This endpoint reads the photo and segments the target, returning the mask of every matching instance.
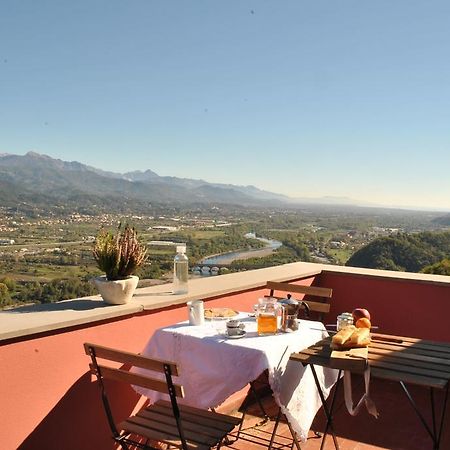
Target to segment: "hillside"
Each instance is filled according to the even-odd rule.
[[[433,221],[435,223],[442,226],[450,226],[450,214],[448,214],[443,216],[435,218]]]
[[[150,170],[122,174],[104,171],[76,162],[63,161],[33,152],[24,155],[0,154],[0,185],[2,189],[2,207],[12,207],[26,212],[34,207],[40,209],[55,209],[67,207],[86,210],[94,206],[96,211],[113,208],[117,212],[128,209],[144,211],[150,203],[181,204],[232,204],[246,206],[261,206],[281,204],[289,198],[281,195],[261,190],[252,186],[242,186],[208,183],[204,181],[172,177],[163,177]]]
[[[353,254],[347,262],[346,266],[414,272],[418,272],[427,266],[438,263],[444,259],[450,257],[450,232],[424,232],[415,234],[399,234],[394,236],[378,238],[373,241]]]

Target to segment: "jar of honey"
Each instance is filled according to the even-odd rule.
[[[279,326],[281,322],[281,317],[282,307],[278,303],[276,299],[270,297],[260,298],[258,304],[256,307],[256,313],[257,329],[258,335],[272,335],[277,333]]]

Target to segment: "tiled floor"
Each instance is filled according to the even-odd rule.
[[[431,440],[419,420],[398,383],[372,380],[371,387],[371,393],[380,414],[378,419],[373,418],[364,410],[354,417],[349,415],[343,402],[342,392],[338,392],[334,422],[338,442],[341,450],[372,450],[376,449],[403,450],[425,450],[433,448]],[[268,447],[273,427],[273,421],[261,426],[255,426],[261,419],[258,408],[254,406],[250,411],[254,415],[246,419],[243,433],[240,440],[230,444],[226,448],[238,450],[260,450]],[[312,426],[307,442],[301,444],[301,450],[320,450],[321,439],[314,434],[314,430],[323,431],[325,421],[322,409],[318,414]],[[273,449],[290,449],[292,442],[287,424],[283,423],[279,427]],[[429,412],[429,393],[424,388],[412,387],[411,392],[420,408],[425,411]],[[265,407],[273,418],[276,414],[277,409],[271,398],[267,396],[264,400]],[[362,394],[362,384],[354,383],[354,398]],[[331,436],[328,435],[324,449],[331,450],[335,448]],[[441,450],[450,450],[448,443],[442,442]],[[446,422],[450,422],[448,415]]]

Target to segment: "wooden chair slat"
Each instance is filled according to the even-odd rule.
[[[124,421],[124,425],[133,424],[145,427],[149,429],[156,429],[160,431],[168,434],[171,438],[175,438],[179,437],[178,431],[176,425],[172,425],[167,423],[158,422],[158,423],[153,422],[143,417],[133,416]],[[210,446],[217,444],[218,440],[217,438],[199,433],[187,430],[186,428],[183,428],[185,439],[190,442]]]
[[[437,348],[435,349],[446,353],[450,353],[450,343],[446,342],[434,341],[411,337],[403,336],[397,336],[393,337],[393,336],[380,333],[373,333],[372,336],[375,339],[390,341],[394,340],[395,341],[399,341],[408,342],[420,345],[422,344],[427,346],[427,348],[430,346]]]
[[[323,366],[327,366],[328,364],[329,359],[330,358],[319,355],[315,355],[311,354],[309,355],[302,352],[300,353],[296,353],[291,355],[290,359],[301,363],[305,365],[310,364],[318,365]]]
[[[217,418],[208,416],[209,417],[201,416],[196,413],[181,411],[183,421],[190,422],[198,423],[200,420],[203,425],[227,432],[231,431],[239,422],[235,423],[230,423],[230,421],[218,420]],[[158,401],[155,405],[154,403],[149,410],[154,411],[161,415],[165,415],[169,417],[173,416],[172,410],[169,406],[161,405]]]
[[[178,405],[181,412],[189,412],[201,417],[206,418],[215,418],[220,421],[227,422],[233,425],[238,425],[242,419],[239,418],[211,411],[200,409],[186,405]],[[163,400],[160,400],[156,403],[159,405],[165,405],[169,406],[171,404],[167,401]]]
[[[383,368],[396,371],[403,373],[405,377],[405,381],[407,381],[407,376],[412,373],[415,374],[425,376],[432,378],[436,378],[449,379],[450,375],[449,373],[444,372],[427,367],[415,367],[401,363],[397,360],[391,360],[389,361],[383,358],[377,359],[373,359],[369,352],[368,358],[371,368]]]
[[[412,384],[417,385],[436,388],[441,389],[445,388],[448,382],[447,380],[440,379],[436,378],[413,374],[408,374],[400,373],[396,371],[392,370],[374,367],[375,368],[371,368],[371,377],[384,379],[392,381],[401,381]]]
[[[393,350],[412,348],[415,351],[425,351],[428,355],[430,351],[436,356],[440,355],[444,358],[450,358],[450,345],[437,345],[431,342],[417,339],[418,340],[414,340],[410,338],[397,337],[393,339],[385,335],[372,334],[372,341],[373,345],[383,344],[391,346]]]
[[[220,423],[210,421],[206,425],[206,419],[200,421],[198,416],[193,421],[193,416],[189,417],[189,415],[181,414],[181,418],[183,430],[204,434],[215,438],[216,440],[220,440],[224,433],[228,433],[231,430],[229,425],[224,429],[220,427]],[[144,418],[153,422],[168,424],[176,427],[176,422],[174,416],[165,414],[166,411],[160,412],[155,408],[151,407],[139,412],[136,416]]]
[[[130,372],[125,370],[113,368],[101,365],[98,366],[103,377],[117,381],[125,382],[129,384],[141,386],[159,392],[168,394],[168,388],[166,382]],[[182,398],[184,395],[182,386],[174,384],[174,387],[176,396]],[[90,363],[91,371],[95,374],[95,367]]]
[[[129,421],[125,421],[118,424],[120,429],[124,430],[128,433],[132,433],[156,441],[165,443],[176,447],[181,448],[181,440],[176,436],[171,435],[170,433],[166,433],[159,430],[150,428]],[[211,446],[187,442],[188,450],[209,450]]]
[[[322,344],[323,343],[318,343],[309,347],[305,349],[300,352],[309,355],[319,356],[329,358],[331,355],[332,350],[331,349],[328,341],[326,345]]]
[[[279,290],[288,292],[292,292],[309,295],[327,298],[332,298],[332,289],[328,288],[313,286],[307,286],[288,283],[284,282],[280,282],[268,281],[266,284],[266,288],[275,290]]]
[[[388,361],[390,360],[395,361],[400,361],[403,363],[416,367],[428,367],[450,374],[450,360],[446,360],[441,358],[426,355],[409,350],[405,350],[394,354],[391,349],[380,348],[380,347],[370,347],[370,355],[373,360],[378,360],[382,359]]]
[[[375,350],[380,351],[384,350],[389,351],[401,350],[401,353],[407,355],[423,355],[424,357],[428,357],[444,361],[447,361],[448,356],[447,358],[446,354],[439,351],[425,349],[412,346],[405,347],[403,346],[394,345],[390,343],[386,343],[381,341],[376,341],[372,340],[371,345],[371,349],[375,351]]]
[[[302,300],[306,303],[307,303],[311,311],[323,313],[328,313],[330,310],[331,305],[327,303],[313,302],[315,301],[306,300]],[[272,296],[272,297],[277,299],[278,301],[286,297],[276,296]]]
[[[97,358],[105,359],[125,364],[150,370],[157,372],[164,373],[164,364],[169,365],[173,376],[178,376],[178,369],[177,365],[171,362],[147,357],[128,352],[118,350],[102,346],[95,344],[85,343],[84,346],[86,354],[90,356],[89,348],[93,349]]]
[[[178,436],[171,433],[163,432],[162,430],[148,427],[134,422],[132,422],[128,419],[118,424],[118,427],[128,433],[132,433],[152,440],[159,441],[179,447],[181,446],[181,441]]]

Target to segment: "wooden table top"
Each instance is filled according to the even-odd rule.
[[[368,360],[373,377],[403,382],[441,389],[446,387],[450,380],[450,343],[436,342],[414,338],[372,333],[369,347]],[[300,352],[291,354],[290,359],[306,364],[311,364],[330,367],[330,359],[331,351],[330,346],[331,336]]]

